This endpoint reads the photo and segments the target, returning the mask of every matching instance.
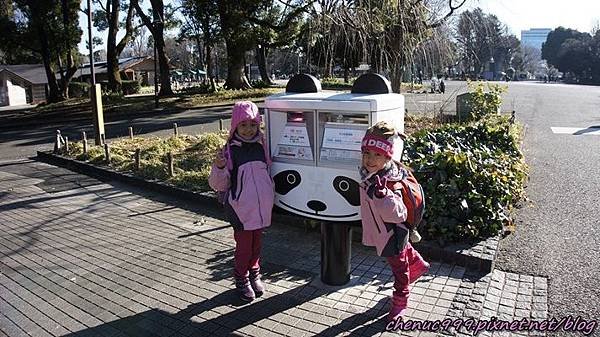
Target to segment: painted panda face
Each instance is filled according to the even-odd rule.
[[[358,172],[320,167],[312,167],[279,163],[273,163],[272,172],[276,193],[275,204],[288,211],[307,217],[331,221],[351,221],[360,219],[359,214],[360,199],[359,194]]]

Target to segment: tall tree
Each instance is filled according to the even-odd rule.
[[[8,53],[18,52],[22,49],[29,50],[33,53],[40,55],[43,63],[48,81],[49,91],[48,98],[49,102],[56,102],[68,98],[68,87],[71,80],[78,68],[77,61],[77,45],[80,40],[82,32],[79,27],[78,13],[80,6],[80,0],[50,0],[46,1],[24,0],[15,0],[13,3],[15,7],[14,15],[8,22],[4,22],[3,32],[0,36],[0,45],[7,45],[14,46],[14,49],[4,51]]]
[[[213,49],[220,37],[220,29],[218,19],[218,8],[216,0],[182,0],[182,8],[185,18],[185,22],[182,28],[181,35],[195,40],[201,55],[201,63],[206,71],[211,91],[216,91],[215,74],[215,67],[213,59]]]
[[[467,72],[473,71],[473,75],[478,75],[484,70],[487,63],[491,61],[493,56],[496,63],[505,63],[504,59],[510,54],[512,55],[514,46],[514,39],[508,38],[505,28],[495,15],[490,15],[483,12],[479,7],[473,10],[461,13],[457,27],[457,39],[464,65]]]
[[[269,52],[274,48],[289,47],[297,37],[300,31],[300,21],[302,17],[302,13],[306,9],[302,5],[303,1],[289,1],[284,5],[273,2],[266,8],[257,12],[255,16],[248,17],[254,25],[256,40],[255,54],[262,81],[269,84],[273,84],[268,67],[268,62]]]
[[[121,92],[121,79],[118,61],[121,54],[133,36],[134,30],[133,22],[134,12],[134,7],[130,5],[128,1],[124,2],[120,0],[106,0],[105,4],[100,0],[94,0],[102,9],[95,12],[94,16],[95,26],[101,31],[108,29],[107,48],[106,47],[107,59],[107,64],[108,86],[109,90],[119,93]],[[117,44],[117,34],[123,25],[125,28],[125,34]],[[127,14],[121,23],[120,14],[124,10]]]
[[[404,0],[386,1],[362,0],[360,1],[351,1],[346,5],[337,7],[336,17],[343,22],[345,26],[358,32],[365,44],[367,51],[371,58],[372,68],[376,70],[384,69],[389,73],[393,91],[399,93],[404,71],[412,62],[415,50],[428,39],[434,29],[443,25],[467,0],[426,0],[408,1]]]
[[[579,39],[582,33],[572,29],[568,28],[568,29],[561,26],[555,29],[549,33],[545,41],[542,46],[542,58],[547,60],[548,64],[558,67],[559,60],[558,55],[559,51],[561,47],[562,43],[568,39]]]
[[[144,24],[152,34],[155,47],[157,51],[160,75],[160,90],[158,94],[160,96],[165,96],[172,95],[173,93],[170,80],[170,68],[169,61],[165,49],[164,31],[169,22],[170,17],[167,17],[163,0],[150,0],[152,14],[152,18],[146,14],[144,12],[141,8],[138,0],[131,0],[131,5],[135,7],[137,13]]]
[[[246,62],[245,56],[246,52],[254,47],[256,39],[255,32],[249,19],[250,16],[254,16],[258,11],[266,8],[271,1],[266,0],[217,0],[222,35],[226,43],[227,57],[227,77],[224,86],[230,89],[245,89],[252,88],[244,72]]]

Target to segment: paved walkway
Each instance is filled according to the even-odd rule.
[[[437,336],[443,331],[407,331],[385,332],[387,310],[392,289],[392,274],[382,259],[358,243],[353,244],[351,285],[341,288],[326,287],[319,282],[320,245],[318,233],[298,226],[275,224],[264,233],[263,270],[267,286],[266,294],[250,304],[240,304],[233,290],[232,273],[233,240],[230,229],[219,210],[202,208],[117,184],[109,184],[59,168],[32,161],[0,162],[0,336],[313,336],[378,336],[382,335]],[[523,318],[538,320],[546,318],[547,308],[546,279],[497,271],[484,275],[453,265],[433,262],[431,272],[413,285],[409,310],[405,320],[430,321],[461,318],[515,320]],[[474,332],[463,327],[457,333],[453,327],[445,335],[470,335]],[[494,336],[508,336],[516,333],[494,332]],[[483,331],[479,336],[492,336],[490,332]]]

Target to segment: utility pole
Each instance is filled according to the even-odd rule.
[[[95,76],[93,48],[92,23],[92,13],[91,0],[87,0],[88,12],[88,35],[89,41],[90,63],[90,71],[91,81],[90,94],[93,117],[93,122],[95,137],[95,145],[102,145],[105,138],[104,122],[103,117],[102,97],[100,85],[96,83]]]

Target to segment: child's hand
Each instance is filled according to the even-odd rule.
[[[385,196],[387,187],[386,188],[387,182],[387,177],[385,177],[381,178],[381,177],[377,175],[376,178],[375,190],[374,193],[376,197],[381,198]]]
[[[216,154],[216,157],[213,162],[215,166],[216,166],[220,169],[222,169],[226,166],[227,160],[224,155],[223,151],[225,150],[223,149],[219,149]]]

